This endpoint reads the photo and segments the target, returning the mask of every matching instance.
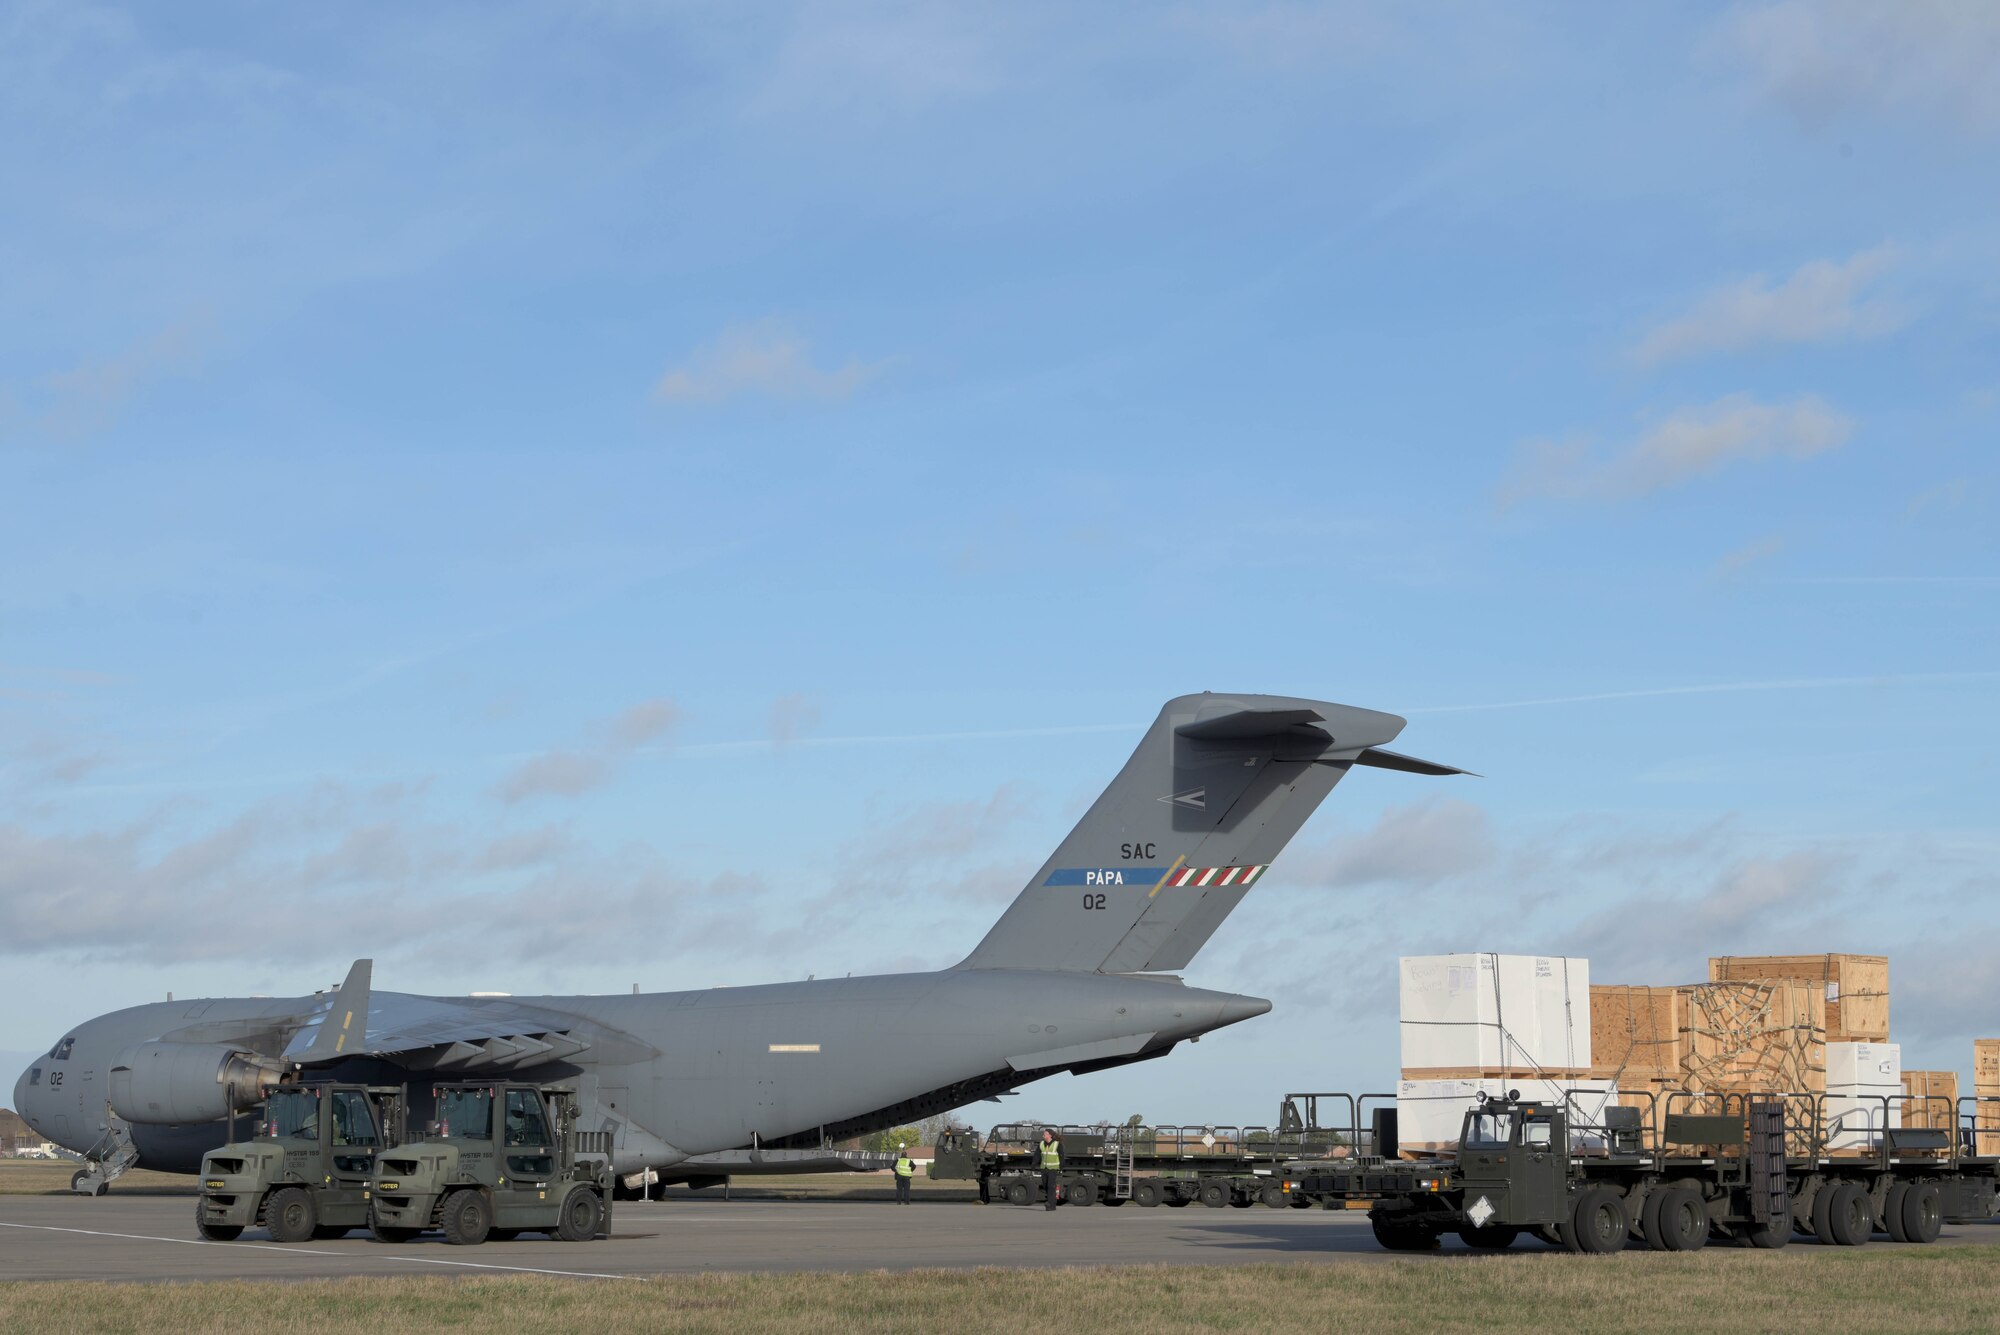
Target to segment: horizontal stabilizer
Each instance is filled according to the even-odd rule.
[[[1352,762],[1360,765],[1432,776],[1462,775],[1472,777],[1481,777],[1474,772],[1441,764],[1378,748],[1370,748],[1361,752]]]

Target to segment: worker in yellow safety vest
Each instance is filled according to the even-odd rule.
[[[909,1153],[907,1147],[899,1147],[898,1156],[893,1166],[898,1204],[910,1204],[911,1183],[916,1170],[916,1165]]]
[[[1045,1209],[1051,1211],[1057,1208],[1060,1192],[1058,1181],[1062,1162],[1061,1143],[1052,1129],[1044,1128],[1041,1142],[1038,1148],[1044,1191]]]

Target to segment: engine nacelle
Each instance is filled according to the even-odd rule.
[[[185,1124],[209,1122],[225,1118],[234,1110],[261,1101],[264,1089],[278,1083],[286,1068],[282,1062],[222,1045],[156,1041],[132,1046],[119,1054],[109,1071],[109,1099],[113,1112],[128,1122],[148,1124]]]

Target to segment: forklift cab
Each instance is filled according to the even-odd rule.
[[[1485,1098],[1465,1115],[1459,1147],[1459,1175],[1463,1184],[1467,1214],[1481,1227],[1490,1222],[1522,1227],[1555,1224],[1566,1219],[1569,1167],[1566,1120],[1561,1107],[1521,1100],[1516,1092],[1502,1098]]]

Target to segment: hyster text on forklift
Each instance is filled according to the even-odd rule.
[[[573,1091],[560,1087],[504,1083],[453,1083],[434,1088],[436,1118],[425,1138],[386,1150],[378,1157],[372,1182],[372,1228],[379,1240],[407,1242],[429,1227],[441,1228],[448,1243],[466,1245],[513,1238],[524,1232],[541,1232],[564,1242],[609,1236],[613,1182],[609,1133],[576,1131],[577,1106]]]
[[[1372,1144],[1350,1161],[1288,1164],[1288,1191],[1303,1202],[1336,1209],[1367,1201],[1376,1240],[1393,1251],[1431,1250],[1447,1232],[1478,1248],[1507,1248],[1525,1231],[1574,1252],[1615,1253],[1633,1240],[1660,1250],[1694,1250],[1719,1237],[1761,1248],[1784,1247],[1796,1232],[1831,1245],[1861,1246],[1877,1230],[1901,1242],[1935,1242],[1943,1223],[1987,1220],[2000,1204],[1996,1158],[1973,1155],[1976,1100],[1938,1100],[1926,1126],[1894,1127],[1888,1097],[1867,1124],[1875,1129],[1858,1148],[1836,1147],[1828,1135],[1822,1095],[1671,1095],[1646,1107],[1606,1107],[1599,1122],[1587,1124],[1563,1104],[1524,1100],[1512,1092],[1467,1111],[1456,1158],[1408,1162],[1397,1157],[1392,1108],[1374,1109]],[[1293,1097],[1338,1099],[1355,1109],[1350,1095]]]
[[[263,1224],[276,1242],[333,1237],[369,1224],[369,1182],[377,1152],[403,1136],[404,1098],[402,1088],[323,1083],[278,1086],[269,1092],[254,1138],[212,1150],[203,1159],[195,1221],[200,1237],[215,1241],[235,1240],[249,1227]]]

